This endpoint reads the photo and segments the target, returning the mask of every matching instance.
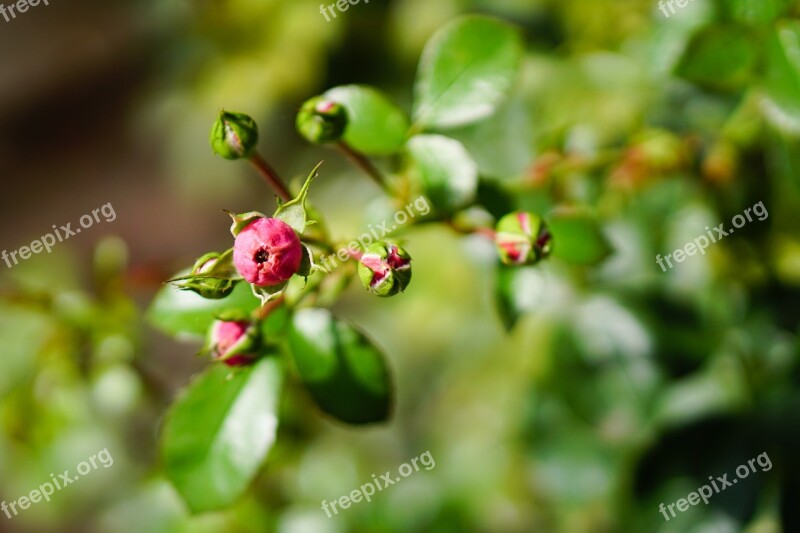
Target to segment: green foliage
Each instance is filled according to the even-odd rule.
[[[512,331],[521,317],[535,309],[537,302],[529,301],[531,296],[530,283],[544,283],[540,272],[533,268],[526,268],[510,267],[502,264],[497,267],[495,279],[495,301],[501,321],[506,331]]]
[[[166,417],[162,431],[162,453],[165,472],[193,512],[199,512],[223,508],[237,501],[254,478],[276,438],[279,397],[283,373],[280,362],[275,357],[264,357],[252,366],[232,371],[223,365],[213,365],[201,376],[196,378],[173,405]]]
[[[758,59],[758,54],[754,39],[745,28],[733,26],[706,27],[692,39],[677,68],[678,75],[696,83],[713,87],[732,88],[741,87],[749,81]]]
[[[247,314],[258,308],[259,302],[253,295],[249,287],[245,284],[238,284],[229,296],[223,299],[206,299],[195,293],[182,290],[168,283],[159,292],[151,304],[148,314],[148,318],[152,324],[165,333],[175,336],[183,336],[187,335],[204,336],[217,316],[224,311],[235,310]]]
[[[595,219],[590,216],[579,213],[555,213],[548,220],[549,229],[553,236],[553,256],[572,264],[583,265],[596,265],[608,257],[612,250],[608,241],[602,233],[599,225]]]
[[[32,376],[37,361],[31,355],[41,351],[48,339],[54,332],[54,322],[44,313],[16,306],[0,307],[0,340],[4,348],[4,355],[0,360],[0,392],[5,393]]]
[[[408,141],[407,152],[416,165],[415,171],[426,195],[431,201],[434,208],[446,212],[466,206],[474,200],[478,185],[478,167],[464,147],[457,141],[441,135],[417,135]]]
[[[750,24],[766,24],[772,22],[782,15],[786,14],[793,2],[792,0],[722,0],[722,6],[726,13],[734,19],[743,23]]]
[[[416,124],[421,128],[442,129],[465,125],[489,117],[505,99],[512,88],[521,61],[523,50],[521,39],[516,29],[500,21],[483,17],[464,17],[442,28],[427,44],[421,58],[417,80],[414,91],[415,98],[414,115]]]
[[[344,141],[357,150],[370,155],[386,155],[396,153],[404,144],[409,126],[408,120],[404,112],[377,89],[368,86],[349,85],[332,88],[325,92],[322,96],[342,105],[347,111],[348,120],[344,135]]]
[[[180,341],[202,337],[220,317],[245,319],[261,337],[252,365],[235,368],[193,358],[198,342],[179,352],[173,343],[139,338],[135,308],[120,288],[134,286],[139,272],[168,274],[138,258],[129,280],[122,273],[72,272],[61,258],[9,272],[10,290],[0,294],[0,339],[7,355],[0,365],[0,451],[8,494],[22,494],[63,464],[63,450],[90,434],[107,443],[129,442],[135,474],[121,467],[122,490],[86,502],[117,500],[98,520],[97,530],[178,531],[473,531],[676,531],[701,530],[794,531],[800,527],[797,511],[800,353],[800,245],[795,214],[800,210],[800,30],[797,4],[786,0],[698,0],[667,18],[653,1],[451,2],[397,1],[387,10],[372,1],[328,23],[306,20],[316,4],[276,1],[215,5],[197,25],[193,55],[210,48],[219,60],[195,74],[206,81],[192,98],[172,97],[154,108],[206,116],[221,104],[239,104],[278,126],[262,132],[262,150],[290,169],[310,168],[327,148],[339,148],[386,193],[381,198],[336,162],[273,213],[292,227],[303,245],[302,264],[287,282],[259,288],[242,279],[228,252],[207,274],[236,287],[227,298],[207,299],[169,285],[160,288],[146,316],[152,325]],[[416,262],[410,289],[385,302],[368,294],[374,272],[360,260],[372,247],[361,244],[330,269],[322,263],[385,220]],[[317,138],[331,144],[297,151],[297,139],[279,127],[316,88],[369,79],[381,86],[339,85],[321,94],[346,108],[347,126],[337,147],[341,114]],[[332,500],[429,446],[440,465],[328,520],[318,502]],[[498,258],[498,221],[517,211],[531,212],[551,236],[552,254],[537,256],[535,265],[503,266]],[[775,469],[758,473],[667,523],[657,509],[767,450]],[[769,209],[769,218],[754,220],[665,272],[655,261],[759,202]],[[201,150],[170,150],[170,157],[214,165],[198,126],[172,136]],[[57,527],[75,512],[64,491],[64,508],[30,529]],[[233,237],[265,209],[262,193],[251,207],[260,210],[234,216]],[[235,178],[212,169],[217,207]],[[160,468],[154,475],[150,432],[139,429],[160,425]],[[392,221],[393,214],[414,207],[422,194],[431,213]],[[326,73],[312,56],[329,37],[334,45],[323,52],[337,71]],[[510,23],[486,16],[453,17],[458,8],[502,14]],[[268,113],[267,103],[275,99],[291,104]],[[92,277],[92,292],[77,282]],[[421,49],[416,81],[411,70]],[[543,236],[520,226],[515,233]],[[159,413],[175,397],[165,419]]]
[[[797,97],[800,92],[800,22],[792,21],[779,23],[768,38],[766,52],[767,70],[764,82],[764,88],[769,104],[766,115],[773,125],[780,130],[791,133],[796,136],[800,129],[800,104]]]
[[[306,309],[296,313],[292,319],[288,337],[289,346],[298,374],[317,405],[322,411],[342,421],[353,424],[364,424],[384,421],[388,419],[393,401],[393,390],[383,354],[367,337],[349,325],[333,317],[326,309]]]

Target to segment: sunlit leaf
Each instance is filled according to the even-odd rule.
[[[348,124],[344,134],[344,140],[355,149],[369,155],[388,155],[399,151],[404,144],[409,127],[408,119],[402,110],[376,89],[367,86],[347,85],[328,90],[323,96],[345,107],[348,117]]]
[[[523,53],[522,41],[517,30],[501,21],[481,16],[468,16],[459,19],[438,31],[427,44],[421,59],[415,89],[414,121],[423,128],[446,128],[465,125],[490,116],[505,99],[513,86]]]
[[[436,209],[446,211],[465,206],[475,198],[478,185],[478,166],[460,142],[440,135],[417,135],[408,141],[407,151],[415,165],[415,169],[425,195],[429,198]]]
[[[215,364],[189,385],[169,411],[164,423],[161,448],[166,473],[193,513],[223,508],[237,501],[243,494],[263,463],[275,439],[278,421],[277,414],[279,393],[284,371],[276,357],[264,357],[250,367],[232,369],[222,364]]]

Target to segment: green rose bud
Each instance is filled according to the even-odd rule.
[[[499,220],[496,226],[495,240],[502,262],[507,265],[531,265],[548,256],[551,250],[552,238],[543,220],[535,214],[521,211],[505,215]]]
[[[214,122],[210,134],[210,143],[214,152],[226,159],[232,160],[249,157],[256,146],[258,139],[258,131],[256,123],[250,116],[240,113],[229,112],[222,110],[218,119]]]
[[[369,246],[364,252],[359,259],[358,273],[363,285],[371,292],[381,297],[389,297],[405,290],[409,283],[412,275],[411,264],[411,258],[405,250],[398,246],[384,242],[378,242]]]
[[[238,280],[232,279],[195,277],[210,273],[220,258],[220,254],[212,252],[205,255],[198,259],[193,267],[190,275],[186,277],[184,281],[176,285],[180,290],[190,290],[207,299],[221,299],[227,297],[233,290]]]
[[[314,144],[318,144],[338,141],[344,133],[348,121],[346,109],[340,104],[321,97],[315,97],[304,103],[296,118],[296,126],[298,131],[305,139]]]

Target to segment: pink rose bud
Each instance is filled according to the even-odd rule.
[[[374,294],[381,297],[390,297],[404,291],[410,282],[412,274],[411,265],[411,257],[404,249],[396,245],[382,241],[370,245],[359,258],[358,273],[364,287]]]
[[[244,366],[252,362],[256,357],[259,340],[257,327],[246,320],[217,320],[211,327],[208,347],[214,359],[222,362],[229,366]]]
[[[299,238],[293,229],[283,221],[273,218],[258,218],[243,228],[235,239],[233,260],[237,270],[248,282],[260,287],[274,286],[285,282],[299,270],[303,256],[304,250]]]
[[[496,226],[495,240],[502,262],[507,265],[531,265],[548,256],[552,247],[552,237],[545,222],[538,215],[528,212],[518,211],[506,215],[499,220]]]

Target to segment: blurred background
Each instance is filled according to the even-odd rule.
[[[0,26],[0,248],[11,251],[110,202],[117,215],[12,268],[0,265],[0,500],[13,500],[106,447],[115,461],[10,520],[0,514],[0,532],[193,532],[596,531],[800,532],[800,378],[798,328],[800,317],[800,29],[797,3],[781,0],[695,0],[667,19],[654,0],[371,0],[326,23],[315,0],[49,1]],[[272,196],[249,167],[212,156],[206,137],[220,107],[252,114],[261,125],[260,151],[286,176],[303,177],[323,158],[326,163],[310,197],[342,239],[360,233],[384,211],[380,190],[345,164],[338,153],[306,145],[294,130],[294,115],[304,100],[337,84],[372,83],[408,110],[419,53],[432,32],[462,13],[493,14],[522,28],[528,50],[514,96],[494,118],[452,133],[471,150],[485,179],[507,205],[544,212],[556,205],[592,210],[614,252],[594,267],[575,267],[552,261],[514,274],[511,297],[497,297],[495,250],[479,239],[428,225],[404,234],[415,260],[414,282],[405,296],[377,302],[356,283],[336,306],[337,313],[356,322],[385,349],[396,379],[397,404],[391,424],[367,429],[350,429],[321,416],[301,392],[287,396],[277,444],[247,497],[228,511],[192,516],[160,472],[156,441],[162,414],[178,389],[209,363],[195,356],[199,342],[174,342],[151,327],[142,315],[163,281],[207,251],[229,247],[227,211],[272,210]],[[665,255],[761,200],[770,214],[666,273],[655,262],[655,254]],[[319,506],[429,450],[437,463],[329,520]],[[666,523],[658,509],[766,451],[774,465]],[[511,305],[521,316],[511,332],[503,326]]]

